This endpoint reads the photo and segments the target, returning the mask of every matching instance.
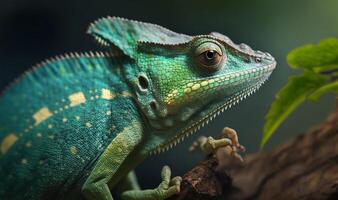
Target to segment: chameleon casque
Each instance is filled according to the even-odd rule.
[[[250,95],[266,81],[276,66],[276,61],[270,54],[252,50],[249,46],[242,44],[237,45],[224,35],[214,32],[206,35],[190,36],[176,33],[157,25],[114,17],[100,18],[89,26],[88,31],[101,46],[105,48],[104,52],[78,54],[72,53],[45,61],[22,76],[0,96],[0,143],[1,147],[0,164],[0,199],[72,199],[105,200],[113,199],[110,190],[121,182],[128,189],[120,194],[122,199],[161,200],[179,192],[179,179],[171,179],[169,166],[162,169],[162,181],[158,188],[150,190],[140,190],[136,182],[136,177],[132,170],[148,155],[161,152],[170,148],[187,136],[195,132],[223,111]]]

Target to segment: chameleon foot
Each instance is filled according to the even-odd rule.
[[[182,181],[181,177],[175,177],[171,179],[171,171],[169,167],[168,166],[164,166],[161,173],[162,181],[159,186],[155,189],[141,190],[133,190],[124,192],[121,196],[123,200],[163,200],[168,198],[180,192],[180,188],[181,182]]]
[[[243,158],[236,152],[241,151],[245,151],[245,150],[244,146],[240,145],[239,141],[238,140],[237,132],[233,129],[226,127],[225,127],[222,132],[221,137],[220,139],[213,139],[215,138],[208,136],[210,137],[201,136],[198,140],[193,143],[189,149],[189,151],[193,151],[197,149],[199,149],[206,155],[214,154],[215,155],[219,149],[222,149],[226,151],[228,155],[230,155],[243,162]]]

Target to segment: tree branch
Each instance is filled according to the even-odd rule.
[[[183,176],[182,191],[178,196],[171,198],[171,200],[192,200],[225,199],[229,200],[258,199],[276,200],[281,199],[295,200],[304,199],[338,199],[338,98],[337,100],[337,108],[322,124],[314,128],[269,152],[263,152],[250,155],[244,158],[244,162],[242,163],[228,156],[224,156],[224,160],[219,161],[214,158],[209,158],[199,164]]]

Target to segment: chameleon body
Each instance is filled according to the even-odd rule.
[[[121,182],[128,190],[122,193],[122,199],[164,199],[178,192],[179,181],[171,180],[169,167],[164,167],[162,171],[162,182],[157,189],[149,190],[139,190],[132,170],[148,155],[161,152],[170,148],[207,123],[217,115],[254,92],[269,76],[277,64],[270,54],[253,50],[245,44],[236,45],[227,37],[218,33],[195,36],[190,36],[176,33],[156,25],[113,17],[106,17],[98,20],[90,25],[88,31],[108,52],[99,53],[70,54],[45,61],[21,77],[4,92],[0,99],[0,178],[0,199],[113,199],[110,190]]]

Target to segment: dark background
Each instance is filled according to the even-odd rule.
[[[308,43],[317,43],[321,38],[338,36],[338,1],[334,0],[285,0],[281,1],[263,0],[204,1],[198,0],[184,1],[180,0],[158,1],[125,0],[121,1],[108,0],[96,1],[80,1],[60,0],[56,1],[36,0],[0,0],[0,91],[15,78],[36,63],[46,58],[66,52],[79,51],[86,51],[98,49],[89,35],[85,34],[88,24],[97,18],[109,15],[123,17],[158,24],[178,32],[194,35],[217,31],[229,36],[236,43],[244,42],[257,49],[269,52],[278,60],[278,66],[268,82],[260,91],[238,106],[226,112],[197,134],[174,149],[158,156],[148,158],[137,170],[141,184],[145,187],[154,187],[160,182],[160,168],[166,163],[172,167],[174,175],[181,175],[200,160],[201,156],[197,154],[189,154],[187,150],[192,141],[199,134],[211,135],[216,136],[225,125],[235,128],[239,133],[241,143],[247,147],[249,153],[259,151],[258,145],[261,138],[264,116],[273,100],[275,94],[287,81],[288,76],[297,72],[290,70],[287,65],[285,59],[288,52],[295,47]],[[265,149],[269,149],[321,121],[333,106],[334,102],[333,96],[327,95],[317,104],[307,103],[301,107],[286,121],[272,138]]]

